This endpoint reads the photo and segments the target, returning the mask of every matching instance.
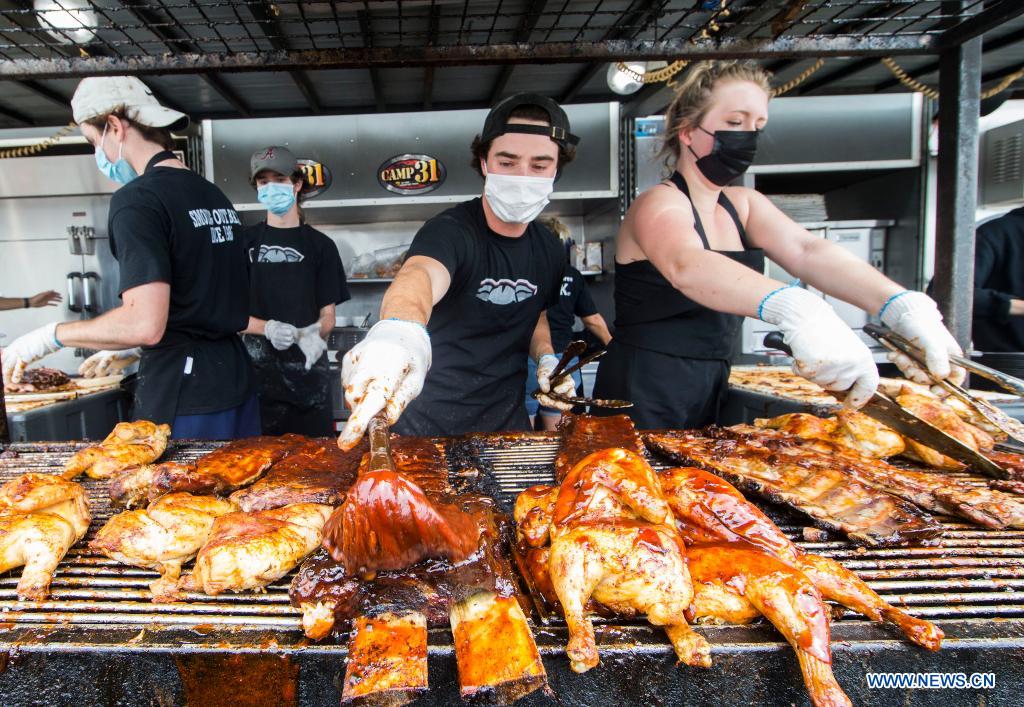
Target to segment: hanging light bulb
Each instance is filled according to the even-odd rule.
[[[621,95],[628,95],[638,92],[643,85],[643,82],[637,80],[635,76],[620,70],[616,63],[611,63],[607,73],[607,82],[610,89],[614,92]],[[645,73],[646,67],[644,62],[626,62],[625,65],[631,71],[641,75]]]
[[[88,0],[34,0],[33,5],[41,27],[60,43],[67,44],[73,43],[84,44],[93,39],[95,35],[92,29],[98,25],[95,12],[90,9]]]

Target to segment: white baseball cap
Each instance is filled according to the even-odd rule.
[[[82,80],[78,85],[71,102],[75,122],[80,124],[89,119],[107,115],[122,107],[126,109],[129,119],[150,127],[180,129],[187,127],[189,120],[187,115],[160,105],[149,88],[140,80],[133,76],[111,76],[109,77],[89,77]]]

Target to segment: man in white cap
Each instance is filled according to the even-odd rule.
[[[26,366],[65,346],[103,350],[83,363],[83,374],[97,374],[140,359],[133,418],[171,424],[175,438],[229,439],[260,434],[259,416],[249,359],[237,334],[248,324],[248,274],[241,222],[229,200],[211,183],[188,169],[174,154],[171,130],[187,127],[188,117],[158,104],[148,87],[135,77],[89,77],[80,82],[72,99],[73,115],[87,141],[94,146],[97,166],[107,177],[123,185],[112,197],[108,221],[109,244],[120,269],[119,291],[123,304],[92,320],[53,323],[18,338],[2,352],[4,382],[18,382]]]

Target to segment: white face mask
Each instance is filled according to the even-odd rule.
[[[532,222],[543,210],[549,202],[549,197],[553,190],[554,178],[492,174],[486,173],[484,193],[493,212],[502,222],[523,224]]]

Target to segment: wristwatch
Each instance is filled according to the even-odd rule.
[[[30,305],[29,298],[25,297],[23,298],[24,308],[30,308]]]

